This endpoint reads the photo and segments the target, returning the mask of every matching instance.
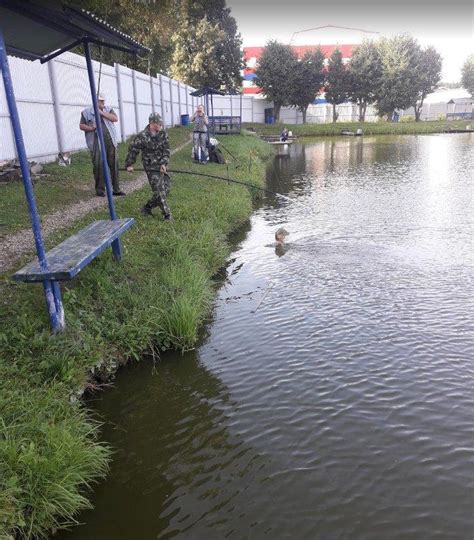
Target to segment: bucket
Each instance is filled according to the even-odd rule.
[[[181,125],[183,126],[185,126],[189,125],[189,118],[190,120],[189,114],[182,114],[181,117]]]

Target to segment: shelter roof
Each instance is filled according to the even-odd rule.
[[[31,60],[39,59],[46,61],[51,54],[62,49],[66,49],[75,43],[83,40],[100,45],[118,49],[133,54],[148,53],[149,49],[142,45],[126,34],[118,30],[88,11],[78,8],[67,6],[56,0],[0,0],[0,25],[3,32],[8,54]]]
[[[204,87],[202,88],[194,91],[190,93],[190,95],[196,97],[200,97],[213,94],[214,95],[225,95],[225,93],[210,87]]]

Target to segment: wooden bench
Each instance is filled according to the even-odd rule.
[[[123,234],[134,222],[133,218],[112,220],[101,220],[94,222],[52,249],[46,253],[47,265],[47,270],[42,270],[38,262],[33,261],[14,274],[13,277],[16,281],[33,282],[70,280],[75,276],[88,264]]]

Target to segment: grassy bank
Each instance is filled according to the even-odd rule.
[[[452,129],[459,128],[463,129],[468,125],[474,126],[474,121],[470,120],[451,121],[447,122],[444,120],[440,121],[414,122],[416,121],[394,123],[388,122],[372,122],[358,123],[358,122],[319,124],[259,124],[251,123],[245,124],[245,127],[254,131],[261,135],[279,135],[284,125],[297,136],[329,136],[340,135],[341,130],[346,130],[355,131],[362,128],[364,135],[387,134],[423,134],[440,133],[444,131],[447,127]]]
[[[109,252],[105,253],[83,270],[76,279],[62,287],[67,324],[66,332],[56,336],[50,335],[41,285],[13,284],[6,275],[0,281],[2,332],[0,336],[0,539],[15,534],[22,537],[45,536],[51,530],[74,522],[74,516],[88,505],[87,492],[92,483],[106,473],[110,451],[99,439],[98,429],[77,397],[83,391],[115,371],[120,364],[149,353],[156,357],[168,348],[186,349],[194,345],[199,327],[208,311],[214,294],[211,277],[224,262],[228,254],[226,236],[249,217],[252,205],[251,196],[247,187],[185,175],[174,175],[170,203],[175,221],[167,224],[157,217],[143,217],[137,211],[151,193],[147,187],[117,201],[118,215],[136,217],[136,225],[123,237],[124,259],[120,264],[114,263]],[[223,139],[224,144],[245,167],[235,168],[236,163],[229,165],[229,177],[259,185],[263,184],[264,170],[263,158],[273,152],[266,144],[251,136],[234,136]],[[172,157],[171,167],[227,175],[226,166],[209,164],[205,166],[190,164],[190,146]],[[108,216],[106,210],[89,215],[69,229],[60,231],[47,243],[54,244],[95,219]],[[91,175],[79,159],[66,173],[76,182],[89,183]],[[62,188],[69,179],[54,177],[50,179]]]

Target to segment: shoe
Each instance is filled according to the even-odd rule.
[[[143,215],[148,216],[152,216],[152,209],[145,205],[145,206],[140,209],[140,213]]]
[[[164,215],[164,220],[167,221],[172,221],[173,219],[171,215],[172,214],[168,214]]]
[[[116,196],[125,196],[126,194],[125,192],[121,191],[117,192],[114,192],[113,195]]]
[[[96,196],[101,197],[105,197],[105,193],[102,192],[98,192],[97,191]]]

